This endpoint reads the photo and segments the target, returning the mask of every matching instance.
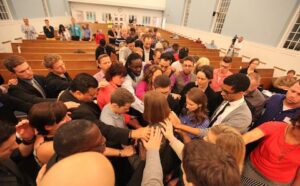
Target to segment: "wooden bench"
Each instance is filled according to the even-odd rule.
[[[63,60],[68,61],[76,61],[80,60],[89,61],[95,61],[95,56],[94,54],[82,53],[59,53],[62,57]],[[23,57],[27,60],[43,60],[43,59],[46,54],[44,53],[22,53],[18,54],[10,53],[0,53],[0,61],[1,61],[7,57],[10,56],[15,55],[19,55]]]

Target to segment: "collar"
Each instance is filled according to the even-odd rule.
[[[244,101],[244,97],[243,97],[240,99],[235,101],[229,102],[230,104],[230,106],[238,106],[242,104],[245,100]]]

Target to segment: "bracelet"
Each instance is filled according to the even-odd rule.
[[[119,157],[122,157],[122,154],[120,149],[119,152]]]
[[[28,140],[22,140],[21,142],[25,145],[30,145],[34,143],[36,138],[36,137],[35,135],[32,139]]]

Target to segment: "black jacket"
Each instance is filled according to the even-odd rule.
[[[46,37],[49,38],[54,38],[54,28],[51,26],[49,26],[49,30],[46,26],[43,26],[43,30]]]
[[[72,79],[67,72],[64,74],[66,78],[61,77],[51,72],[49,72],[46,78],[46,86],[49,98],[57,98],[57,97],[61,91],[68,89],[70,84],[72,80]]]
[[[54,101],[54,99],[50,99],[44,98],[43,97],[39,91],[37,90],[31,85],[25,81],[18,79],[18,84],[16,85],[10,86],[8,90],[9,95],[16,97],[26,102],[33,104],[41,102],[50,101]],[[34,78],[39,84],[43,89],[47,97],[46,85],[45,81],[45,77],[37,75],[34,75]]]

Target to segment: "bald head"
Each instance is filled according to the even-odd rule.
[[[45,175],[42,179],[40,186],[63,186],[68,185],[77,186],[81,185],[98,186],[113,186],[115,182],[114,170],[111,164],[107,158],[101,154],[96,152],[86,152],[82,153],[78,153],[68,157],[62,160],[53,166]]]

